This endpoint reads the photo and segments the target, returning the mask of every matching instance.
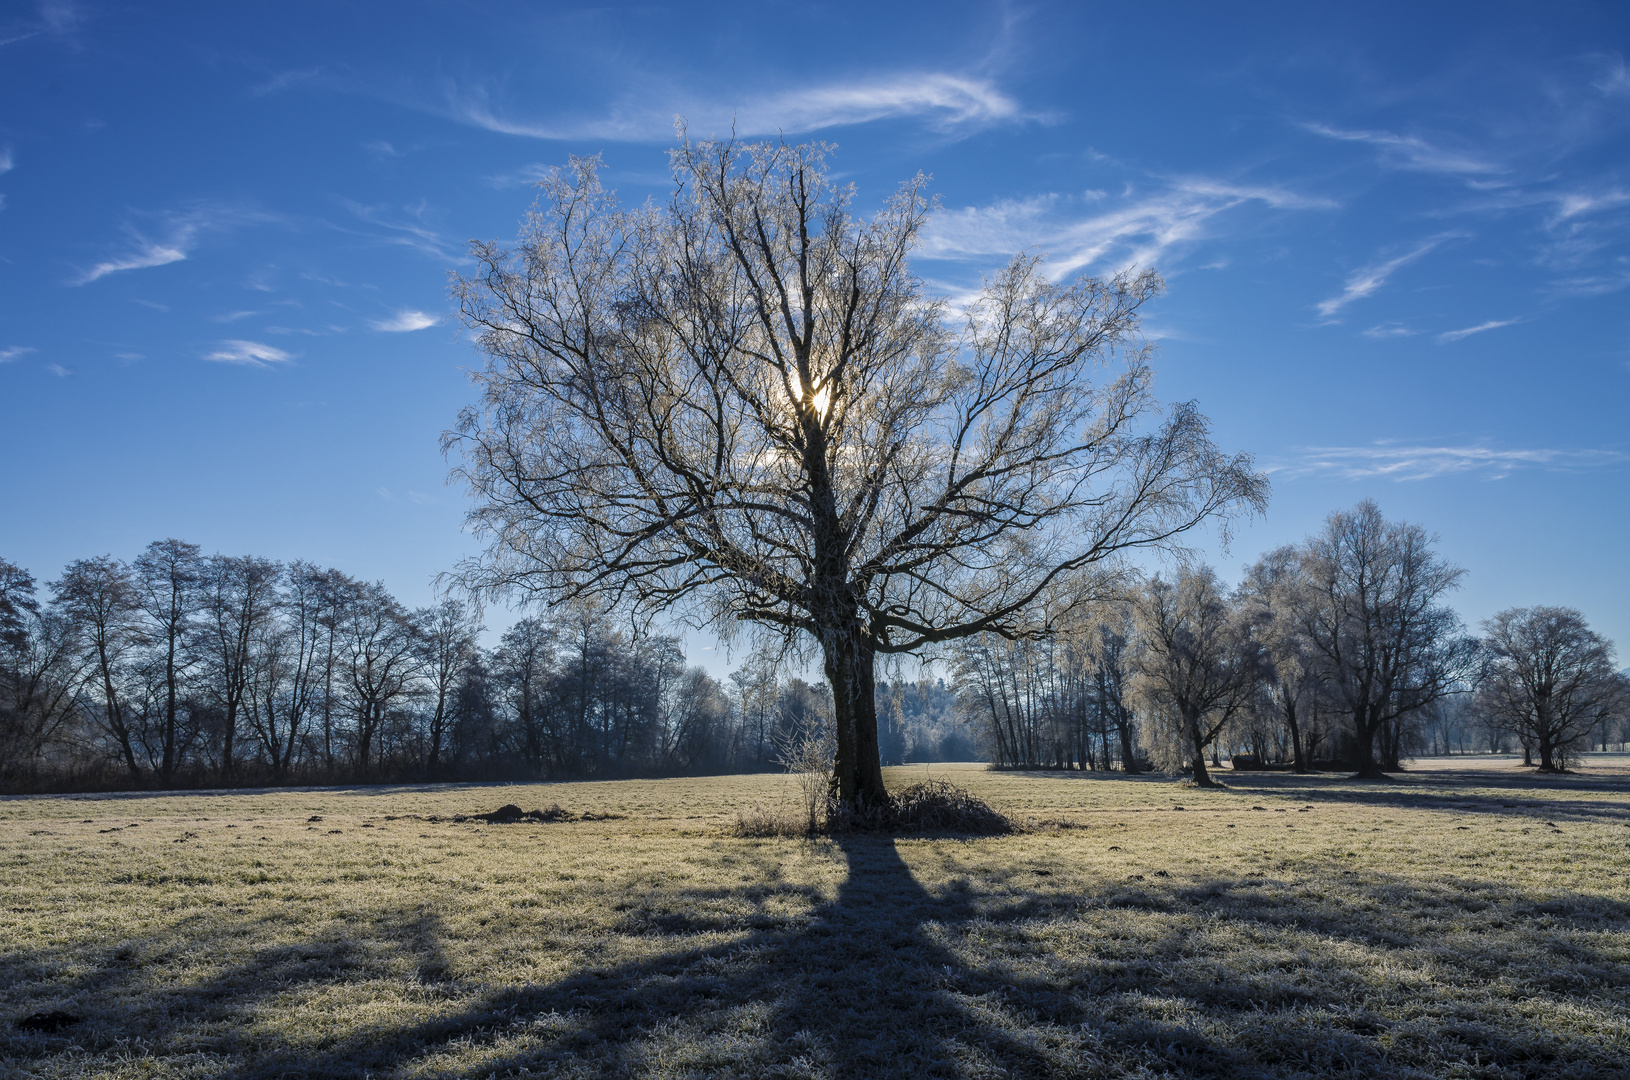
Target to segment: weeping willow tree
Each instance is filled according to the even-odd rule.
[[[1151,395],[1150,351],[1139,335],[1139,309],[1163,287],[1152,270],[1052,284],[1031,255],[1016,257],[962,310],[931,294],[907,263],[930,213],[922,175],[907,182],[869,218],[856,212],[853,191],[832,182],[821,145],[684,142],[672,152],[674,188],[669,201],[625,210],[598,180],[596,160],[578,159],[546,179],[516,245],[472,244],[478,271],[455,279],[454,294],[485,363],[475,377],[482,393],[443,440],[474,499],[468,522],[487,546],[459,572],[469,589],[544,603],[586,599],[644,616],[679,616],[723,628],[743,624],[818,646],[835,703],[832,796],[859,812],[883,803],[873,674],[877,656],[921,651],[985,631],[1016,639],[1042,637],[1074,610],[1118,588],[1117,558],[1131,549],[1167,544],[1209,518],[1263,505],[1268,487],[1247,458],[1222,455],[1192,404],[1161,408]]]

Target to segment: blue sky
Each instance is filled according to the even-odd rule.
[[[1210,4],[917,4],[2,4],[0,11],[0,553],[48,579],[68,560],[182,536],[214,550],[314,559],[386,583],[410,604],[429,602],[433,575],[473,549],[436,440],[472,394],[464,369],[478,362],[448,319],[447,278],[470,238],[512,238],[538,172],[575,154],[603,153],[610,182],[630,201],[662,193],[675,113],[697,133],[785,134],[837,143],[834,165],[873,203],[920,169],[944,202],[916,266],[953,294],[1022,248],[1043,252],[1058,276],[1154,264],[1170,287],[1148,316],[1163,398],[1199,400],[1224,447],[1254,453],[1276,488],[1267,517],[1240,526],[1228,553],[1204,542],[1225,572],[1365,497],[1440,534],[1443,553],[1470,571],[1456,604],[1471,623],[1513,604],[1568,603],[1630,650],[1630,10],[1623,3],[1263,5],[1244,15]]]

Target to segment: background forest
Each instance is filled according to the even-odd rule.
[[[458,780],[632,777],[778,769],[828,728],[832,708],[826,686],[796,677],[771,653],[753,652],[724,682],[687,663],[678,637],[635,633],[590,609],[562,607],[519,620],[486,648],[478,613],[457,599],[410,611],[382,586],[308,563],[203,553],[197,545],[163,539],[126,562],[109,557],[73,561],[42,587],[27,570],[0,560],[0,783],[7,791]],[[880,735],[885,763],[986,760],[1003,767],[1198,771],[1237,755],[1235,767],[1398,769],[1411,755],[1522,751],[1533,764],[1559,769],[1581,749],[1622,747],[1630,735],[1630,696],[1610,645],[1567,608],[1502,611],[1472,636],[1444,601],[1460,578],[1418,526],[1387,522],[1372,503],[1330,517],[1322,533],[1258,559],[1230,591],[1203,565],[1133,579],[1125,597],[1042,642],[973,637],[941,658],[946,678],[894,678],[877,686]]]

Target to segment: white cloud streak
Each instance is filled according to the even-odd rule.
[[[1073,197],[1051,194],[941,212],[931,222],[919,252],[926,258],[973,260],[1031,250],[1047,252],[1045,271],[1056,277],[1098,265],[1145,266],[1166,262],[1218,232],[1215,218],[1252,202],[1274,209],[1332,209],[1336,203],[1270,186],[1241,185],[1201,178],[1179,178],[1157,193],[1125,197],[1125,201],[1082,215],[1082,211],[1111,201],[1099,191]]]
[[[70,281],[71,285],[82,286],[114,273],[156,267],[186,260],[205,234],[249,223],[268,223],[281,220],[274,215],[222,206],[199,206],[185,211],[145,216],[157,218],[152,229],[142,229],[129,224],[125,228],[128,242],[124,251],[95,264]]]
[[[424,312],[411,309],[407,309],[397,313],[387,320],[370,320],[369,324],[374,330],[384,332],[411,332],[437,325],[439,319]]]
[[[110,274],[131,270],[150,268],[186,260],[194,243],[196,229],[182,226],[164,240],[153,240],[139,234],[133,234],[134,249],[96,264],[79,275],[71,284],[86,285]]]
[[[1371,295],[1382,287],[1397,270],[1421,258],[1444,243],[1451,236],[1443,235],[1426,240],[1403,254],[1382,262],[1363,267],[1350,274],[1341,293],[1318,303],[1317,309],[1323,318],[1332,319],[1348,304]]]
[[[1569,471],[1617,465],[1630,459],[1630,455],[1609,450],[1500,449],[1482,445],[1406,445],[1383,442],[1361,447],[1307,447],[1295,462],[1268,466],[1267,471],[1279,477],[1290,479],[1329,474],[1348,480],[1385,479],[1396,481],[1416,481],[1456,475],[1473,475],[1488,479],[1502,479],[1523,468]]]
[[[12,346],[0,351],[0,363],[7,363],[23,356],[31,354],[37,351],[35,348],[26,346]]]
[[[1361,332],[1363,337],[1380,340],[1415,336],[1421,332],[1397,322],[1386,322],[1369,328]]]
[[[15,167],[15,163],[12,148],[8,147],[0,148],[0,175],[10,171]]]
[[[1302,125],[1307,130],[1330,139],[1367,144],[1380,150],[1383,163],[1405,170],[1462,175],[1486,175],[1503,171],[1500,166],[1472,155],[1438,147],[1416,136],[1405,136],[1383,131],[1344,130],[1316,123]]]
[[[485,93],[448,86],[444,105],[438,111],[462,123],[503,134],[553,140],[588,138],[632,142],[670,141],[676,115],[686,117],[691,130],[705,134],[769,135],[783,132],[791,134],[892,119],[917,119],[938,130],[981,127],[1026,119],[1017,102],[988,80],[941,72],[923,72],[844,81],[764,94],[730,103],[700,101],[687,95],[661,95],[647,91],[638,95],[639,105],[617,104],[603,117],[573,121],[532,121],[508,117],[492,106]],[[661,106],[645,105],[655,97],[668,98]]]
[[[402,209],[409,216],[405,219],[388,206],[371,206],[344,199],[342,203],[357,219],[384,231],[375,237],[388,243],[409,247],[439,260],[467,262],[458,245],[427,224],[430,208],[425,202]]]
[[[292,362],[293,356],[285,351],[263,343],[245,340],[227,340],[220,342],[216,351],[205,354],[204,358],[211,361],[257,367],[269,367],[276,363]]]
[[[1473,326],[1438,334],[1435,339],[1440,345],[1460,340],[1473,335],[1515,324],[1522,320],[1514,318],[1503,320],[1492,320]]]

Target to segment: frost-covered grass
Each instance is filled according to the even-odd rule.
[[[1625,1076],[1630,1034],[1630,764],[1590,758],[1580,776],[1540,779],[1501,761],[1433,763],[1386,785],[1279,775],[1224,775],[1229,791],[1197,791],[1173,781],[918,767],[889,771],[891,787],[938,775],[968,787],[1030,830],[986,839],[739,839],[729,835],[742,808],[791,802],[786,780],[770,776],[568,785],[473,786],[0,800],[0,1076],[635,1076]],[[592,820],[497,825],[424,819],[488,811],[510,801],[528,809],[556,804]],[[52,1034],[19,1031],[14,1020],[54,1009],[84,1018]]]

